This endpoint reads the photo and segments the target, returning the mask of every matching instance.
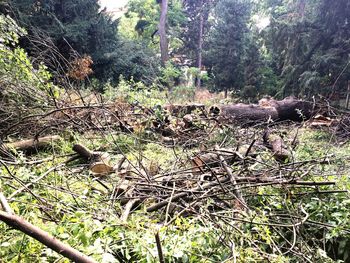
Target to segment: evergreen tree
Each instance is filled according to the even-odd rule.
[[[200,71],[203,65],[203,46],[205,41],[205,37],[209,27],[208,20],[209,15],[211,8],[215,6],[217,0],[184,0],[184,10],[188,20],[182,35],[182,38],[184,42],[183,51],[187,56]],[[196,85],[198,89],[201,85],[201,80],[198,76]]]
[[[130,72],[137,71],[149,74],[151,79],[155,71],[153,67],[158,67],[153,62],[154,55],[146,50],[144,46],[135,44],[129,41],[125,41],[119,37],[117,30],[117,21],[112,19],[105,11],[100,9],[98,0],[53,0],[49,1],[39,0],[9,0],[14,11],[13,15],[19,20],[20,24],[26,28],[31,36],[36,32],[44,32],[52,41],[59,51],[67,60],[71,60],[72,51],[76,51],[81,55],[88,55],[92,57],[93,65],[94,77],[104,82],[110,80],[117,82],[120,74],[130,77]],[[29,52],[34,48],[30,43],[24,42],[22,43]],[[136,75],[134,80],[140,80],[141,73]],[[141,59],[139,56],[148,56]],[[135,56],[139,57],[135,60]],[[124,60],[120,60],[121,56]]]
[[[350,79],[349,56],[350,44],[350,29],[349,24],[350,2],[346,0],[332,1],[327,0],[311,1],[298,0],[291,3],[287,1],[270,1],[267,2],[270,6],[272,21],[265,38],[267,46],[275,62],[275,72],[282,80],[280,88],[284,96],[291,94],[296,95],[304,95],[308,97],[318,93],[326,95],[346,90],[348,80]]]
[[[247,23],[250,16],[250,2],[243,0],[220,0],[215,8],[211,31],[209,33],[209,41],[206,49],[207,51],[206,64],[210,69],[211,74],[213,78],[216,90],[220,91],[224,90],[227,94],[227,90],[239,90],[243,88],[244,84],[244,60],[246,39],[247,39],[246,35],[248,31]]]

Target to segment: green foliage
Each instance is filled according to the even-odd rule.
[[[205,262],[210,261],[221,262],[235,257],[237,262],[298,262],[298,256],[293,254],[283,255],[274,249],[278,247],[289,248],[293,239],[293,228],[271,225],[272,220],[287,220],[283,215],[291,213],[297,215],[301,206],[309,215],[308,220],[298,227],[298,234],[295,246],[302,251],[310,251],[306,256],[313,262],[334,262],[327,255],[347,261],[349,244],[346,232],[350,224],[349,215],[350,203],[345,192],[331,195],[309,195],[304,193],[312,188],[273,186],[260,186],[246,197],[253,210],[245,216],[235,216],[236,220],[220,220],[226,215],[222,211],[213,214],[210,220],[198,216],[177,217],[170,225],[164,226],[164,216],[157,213],[145,213],[144,208],[132,213],[127,223],[120,221],[119,217],[123,209],[118,202],[111,202],[109,192],[106,188],[118,185],[123,181],[117,176],[113,175],[96,179],[85,169],[72,173],[76,168],[74,163],[69,166],[55,169],[31,189],[40,199],[28,192],[22,192],[10,203],[14,211],[32,223],[79,250],[90,255],[99,262],[158,262],[158,257],[154,234],[159,232],[166,262]],[[295,161],[300,164],[305,161],[322,158],[331,151],[337,155],[336,163],[311,165],[307,167],[306,180],[323,181],[325,178],[336,181],[339,189],[349,190],[350,185],[347,173],[347,159],[350,150],[349,143],[339,148],[335,146],[329,147],[330,136],[327,132],[302,129],[299,133],[300,144],[295,155]],[[174,158],[180,163],[188,158],[188,153],[181,148],[168,148],[158,143],[141,142],[132,135],[116,133],[101,137],[94,135],[88,140],[81,135],[73,134],[74,142],[83,142],[92,149],[96,149],[106,144],[113,145],[113,154],[124,152],[133,165],[137,165],[140,161],[133,148],[139,149],[145,165],[155,161],[166,171],[172,168]],[[20,259],[38,262],[50,262],[60,259],[59,255],[30,238],[0,223],[0,258],[6,262],[16,262]],[[24,183],[31,182],[50,168],[65,161],[67,157],[59,157],[71,152],[72,142],[65,140],[54,145],[54,151],[57,157],[51,161],[36,165],[23,164],[9,167],[16,175],[17,180],[10,181],[6,169],[2,166],[0,170],[0,181],[1,189],[7,197]],[[227,146],[235,145],[235,128],[223,127],[209,144],[219,144],[224,141]],[[263,167],[268,164],[268,172],[275,164],[269,153],[270,160],[261,159],[257,164]],[[215,202],[209,200],[198,209],[205,211]],[[142,84],[128,83],[126,90],[130,92],[130,85],[143,89]],[[324,229],[315,223],[321,222],[332,226]],[[260,172],[255,164],[253,169],[247,161],[246,168]],[[329,186],[320,186],[317,191],[330,190]],[[42,202],[52,202],[56,201],[54,207]],[[51,215],[55,222],[45,219]],[[232,169],[241,169],[241,166],[232,166]],[[290,170],[291,174],[302,172]]]
[[[110,81],[117,84],[120,74],[127,78],[132,77],[137,80],[150,81],[154,78],[157,71],[158,66],[155,62],[154,54],[145,46],[130,40],[125,40],[120,37],[117,32],[118,22],[101,10],[97,0],[78,0],[63,1],[56,0],[43,3],[40,7],[36,8],[36,1],[32,0],[21,1],[15,0],[10,0],[15,16],[19,18],[20,23],[25,26],[29,25],[28,30],[30,37],[35,39],[38,31],[51,38],[52,42],[64,58],[69,61],[75,60],[70,56],[77,52],[81,55],[88,55],[92,57],[93,65],[93,77],[101,81],[102,83]],[[32,43],[40,42],[40,38],[35,41],[25,41],[21,44],[31,53],[43,51],[48,48],[53,48],[46,45],[36,46]],[[59,55],[54,63],[61,63],[61,66],[66,67],[62,58]],[[69,68],[63,68],[67,71]]]
[[[159,52],[158,36],[157,32],[160,14],[159,4],[154,0],[132,0],[128,2],[128,11],[125,17],[122,18],[119,28],[122,34],[133,39],[141,39],[150,47],[155,51]],[[167,19],[168,31],[171,37],[169,39],[169,48],[171,51],[179,49],[182,45],[181,34],[183,25],[186,21],[182,8],[182,1],[178,0],[174,0],[169,2]],[[134,26],[134,29],[130,26]]]
[[[327,94],[342,91],[347,84],[350,72],[348,65],[349,58],[344,55],[349,47],[350,32],[348,25],[348,14],[350,11],[350,6],[349,1],[343,0],[332,3],[326,0],[312,1],[304,1],[300,0],[293,4],[288,1],[266,1],[271,13],[271,24],[268,28],[265,38],[266,44],[274,59],[276,67],[274,69],[275,73],[281,78],[281,82],[280,87],[284,95],[292,94],[297,95],[301,94],[310,97],[316,93]]]
[[[174,64],[168,61],[165,66],[161,70],[161,74],[159,78],[160,81],[165,85],[171,89],[172,88],[175,86],[176,82],[178,82],[180,77],[181,77],[182,73],[180,69],[174,66]]]
[[[202,41],[207,43],[207,38],[210,27],[210,23],[208,23],[209,17],[211,11],[215,6],[215,4],[219,1],[215,0],[184,0],[183,3],[183,9],[185,14],[187,18],[187,22],[184,26],[184,30],[182,32],[182,37],[184,44],[181,50],[181,52],[185,53],[188,58],[195,62],[198,60],[199,43],[200,39],[199,38],[200,33],[201,17],[203,20],[203,37]]]
[[[258,157],[245,159],[241,164],[236,163],[231,167],[234,172],[250,171],[254,175],[265,175],[280,169],[279,177],[299,175],[312,182],[335,181],[336,187],[322,186],[262,185],[250,190],[242,184],[242,191],[252,210],[248,213],[235,209],[204,214],[207,216],[180,216],[168,225],[164,226],[164,215],[159,213],[146,213],[144,207],[149,205],[147,199],[139,210],[132,213],[127,223],[119,221],[124,208],[113,197],[111,190],[125,181],[115,174],[97,179],[86,169],[81,169],[74,163],[55,169],[31,188],[34,194],[23,191],[10,201],[12,209],[32,223],[92,257],[99,262],[159,262],[154,234],[159,232],[166,262],[298,262],[306,258],[311,262],[334,262],[338,260],[349,261],[350,204],[348,197],[350,182],[348,177],[350,144],[337,145],[331,134],[324,130],[299,129],[299,144],[293,152],[294,164],[279,164],[262,145],[257,143]],[[173,37],[172,48],[174,53],[184,42],[188,58],[196,59],[196,44],[198,40],[198,14],[203,13],[206,21],[205,62],[216,90],[233,89],[247,100],[256,100],[261,94],[282,95],[291,93],[311,96],[317,92],[324,92],[342,88],[349,77],[347,50],[349,50],[348,1],[342,0],[330,4],[327,0],[307,1],[271,0],[259,1],[259,9],[271,15],[271,26],[259,33],[251,23],[251,1],[235,0],[220,0],[211,16],[208,7],[216,1],[183,1],[170,1],[169,22],[169,34]],[[0,187],[7,197],[25,183],[31,182],[51,168],[66,161],[66,154],[71,154],[72,142],[81,142],[92,149],[109,149],[115,164],[124,153],[132,166],[146,168],[155,163],[166,173],[174,168],[187,170],[189,155],[203,149],[168,148],[161,144],[157,134],[145,134],[154,119],[164,121],[166,117],[161,106],[170,101],[183,102],[193,99],[195,88],[181,85],[182,72],[178,66],[170,62],[159,72],[155,54],[143,44],[158,50],[150,40],[159,20],[159,7],[155,0],[130,0],[128,13],[118,26],[127,41],[117,34],[118,23],[99,11],[97,1],[50,1],[34,6],[32,0],[12,1],[24,22],[45,30],[63,52],[67,51],[66,38],[79,52],[91,54],[94,60],[95,77],[108,83],[100,86],[107,102],[127,103],[136,109],[149,108],[155,115],[143,121],[147,123],[137,131],[136,119],[133,135],[109,130],[101,138],[95,134],[78,135],[68,131],[71,140],[63,140],[53,146],[54,159],[34,165],[28,165],[24,154],[17,152],[19,165],[8,166],[15,176],[10,176],[3,165],[0,169]],[[17,109],[40,108],[51,102],[48,98],[59,91],[50,81],[50,74],[43,65],[33,66],[25,51],[17,46],[20,39],[26,33],[11,19],[0,15],[0,58],[1,100],[16,105],[8,112],[17,119]],[[0,259],[5,262],[31,261],[36,262],[50,262],[62,260],[59,255],[30,238],[0,222]],[[205,148],[216,144],[232,148],[251,135],[248,130],[236,136],[237,127],[215,126],[208,135]],[[225,196],[216,196],[195,209],[208,212],[219,199],[229,202]],[[157,81],[170,88],[170,92],[161,89],[153,83]],[[197,68],[191,68],[187,71],[194,76],[201,74]],[[191,22],[185,26],[184,9]],[[39,158],[47,157],[50,152],[41,152]],[[176,127],[178,118],[169,120]],[[348,191],[331,193],[334,189]]]
[[[7,103],[12,104],[20,103],[28,106],[40,102],[43,106],[48,104],[51,97],[55,96],[58,97],[59,90],[50,81],[51,75],[43,64],[39,64],[37,68],[34,68],[26,53],[23,49],[18,47],[19,38],[27,33],[23,29],[19,27],[13,19],[0,15],[0,32],[1,36],[0,41],[0,76],[2,84],[2,90],[0,94],[1,97],[6,99]]]
[[[244,65],[243,63],[245,50],[244,46],[246,42],[246,34],[248,30],[247,26],[247,22],[249,18],[251,7],[249,1],[233,0],[221,0],[216,6],[214,12],[214,18],[212,22],[212,27],[209,33],[209,42],[206,48],[207,52],[205,59],[205,64],[210,66],[210,72],[215,85],[216,90],[220,91],[225,90],[239,90],[243,87],[244,81]]]
[[[121,76],[128,80],[142,81],[144,83],[150,85],[157,77],[159,73],[159,61],[157,60],[153,51],[148,48],[143,44],[128,40],[123,40],[118,42],[118,44],[112,52],[104,53],[100,60],[95,62],[96,66],[95,73],[96,77],[99,76],[104,80],[108,82],[109,81],[114,85],[118,83]]]
[[[172,89],[169,95],[169,100],[172,102],[177,102],[184,103],[195,100],[194,99],[195,93],[195,87],[193,86],[176,86],[176,87]]]
[[[128,81],[121,77],[119,84],[111,93],[116,94],[124,99],[128,102],[132,104],[142,105],[146,107],[150,107],[151,108],[156,106],[165,104],[166,98],[166,94],[164,91],[160,91],[158,87],[153,86],[149,87],[145,86],[143,83],[132,80]]]

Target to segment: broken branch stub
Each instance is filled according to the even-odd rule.
[[[276,134],[271,134],[271,133],[267,131],[264,135],[264,141],[267,146],[271,149],[273,153],[273,157],[278,161],[283,163],[291,159],[291,155],[281,136],[280,136]]]
[[[89,167],[90,171],[97,175],[105,175],[110,173],[114,171],[114,169],[110,164],[110,157],[108,153],[99,152],[95,152],[90,150],[86,147],[82,145],[78,144],[73,145],[73,150],[76,152],[83,158],[89,162]]]

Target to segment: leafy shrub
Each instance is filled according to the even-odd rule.
[[[46,106],[53,102],[53,98],[58,97],[60,91],[50,81],[51,75],[46,69],[45,65],[41,64],[35,69],[25,51],[21,48],[17,47],[19,38],[26,33],[23,29],[18,26],[14,20],[9,17],[1,15],[0,20],[0,79],[1,84],[0,99],[3,105],[0,111],[3,115],[0,119],[0,127],[4,127],[21,116],[25,113],[32,113]]]
[[[132,79],[128,80],[121,76],[118,86],[116,87],[109,83],[105,84],[104,94],[105,98],[110,101],[118,100],[125,101],[131,104],[137,104],[141,105],[145,107],[154,107],[157,105],[161,105],[165,104],[166,98],[166,91],[160,91],[158,87],[153,86],[147,87],[143,82],[137,82]]]
[[[172,88],[178,83],[180,78],[182,74],[181,70],[175,67],[175,65],[170,62],[167,62],[165,66],[161,71],[161,75],[160,75],[159,79],[162,83],[170,88]]]
[[[192,86],[186,87],[188,86],[178,86],[174,88],[173,89],[169,97],[170,101],[182,102],[193,101],[195,94],[195,88]]]

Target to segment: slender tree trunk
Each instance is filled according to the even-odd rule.
[[[203,0],[201,0],[200,11],[199,31],[198,48],[197,67],[198,65],[199,74],[197,77],[197,81],[196,85],[197,89],[200,89],[201,87],[201,74],[200,76],[202,65],[202,55],[203,37],[204,24],[203,9],[203,4],[204,6]]]
[[[350,95],[350,79],[348,82],[347,92],[346,99],[346,109],[349,109]]]
[[[305,15],[306,0],[299,0],[298,6],[298,10],[299,16],[303,19]]]
[[[158,28],[160,39],[160,40],[161,60],[163,65],[164,66],[168,60],[168,42],[166,34],[166,26],[168,7],[168,0],[162,0],[160,5],[161,9],[160,19],[159,23]]]

